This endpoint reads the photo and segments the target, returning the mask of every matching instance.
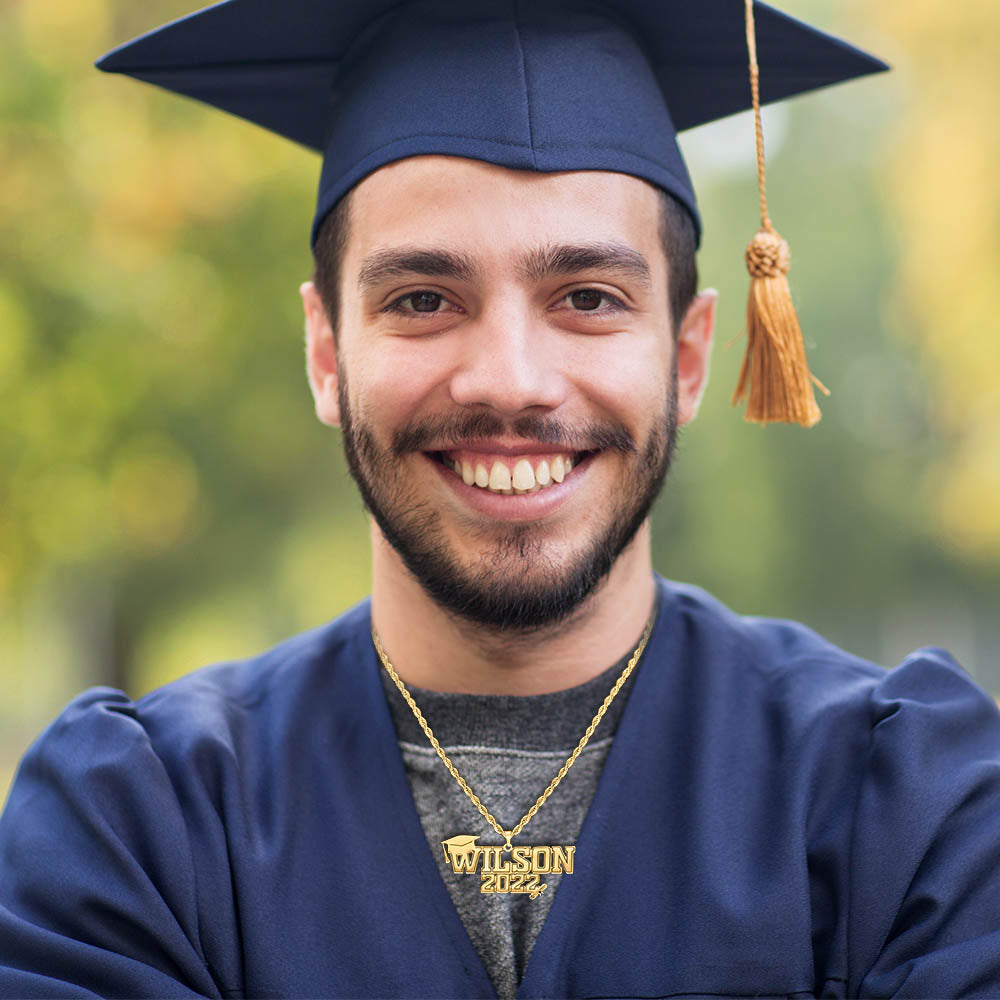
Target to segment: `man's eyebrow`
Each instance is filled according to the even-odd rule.
[[[451,278],[464,281],[472,281],[478,272],[472,259],[464,254],[444,249],[430,248],[404,248],[375,250],[363,260],[359,273],[358,284],[363,292],[387,280],[412,274],[416,275]]]
[[[539,281],[552,276],[571,275],[586,271],[601,271],[620,274],[639,280],[648,289],[651,284],[651,273],[649,264],[644,255],[625,243],[606,243],[567,244],[542,247],[529,253],[519,262],[518,269],[523,276],[533,281]]]

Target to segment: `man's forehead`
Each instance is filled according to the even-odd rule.
[[[590,169],[545,172],[507,167],[483,160],[451,155],[418,155],[400,159],[376,169],[352,189],[352,202],[390,200],[404,192],[413,202],[434,201],[445,191],[456,197],[468,194],[478,196],[488,189],[494,198],[512,197],[520,199],[574,199],[596,204],[612,198],[655,198],[658,190],[647,181],[624,172]]]
[[[369,175],[351,191],[349,255],[359,260],[385,250],[435,245],[480,257],[488,249],[516,251],[524,271],[530,260],[541,260],[553,247],[590,244],[615,245],[645,253],[658,239],[660,193],[649,183],[630,175],[607,171],[569,171],[546,173],[513,169],[459,157],[419,156],[394,162]]]

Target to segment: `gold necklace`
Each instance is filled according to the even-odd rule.
[[[446,754],[406,686],[393,667],[374,628],[371,633],[379,660],[402,695],[441,761],[484,819],[505,842],[502,847],[479,845],[475,835],[457,835],[442,842],[446,861],[456,873],[481,874],[481,893],[526,893],[533,899],[548,887],[539,881],[542,874],[573,874],[576,845],[513,846],[512,839],[520,833],[558,786],[587,745],[611,704],[634,670],[647,644],[654,623],[651,617],[632,656],[601,705],[575,748],[546,788],[527,812],[512,829],[504,829],[472,789]],[[503,855],[509,852],[512,858],[504,862]]]

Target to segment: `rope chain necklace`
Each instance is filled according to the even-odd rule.
[[[442,842],[446,862],[456,874],[481,874],[481,893],[525,893],[533,900],[548,887],[540,880],[543,874],[573,874],[576,846],[569,845],[514,846],[512,842],[550,797],[584,750],[607,711],[638,663],[646,647],[653,625],[652,616],[644,629],[639,643],[575,748],[537,800],[512,829],[504,829],[463,777],[448,756],[404,683],[392,665],[373,626],[371,634],[378,658],[409,707],[438,757],[483,818],[505,842],[502,847],[477,845],[477,835],[457,835]],[[502,857],[508,853],[512,856],[507,861]]]

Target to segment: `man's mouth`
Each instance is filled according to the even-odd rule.
[[[435,459],[454,472],[466,485],[505,495],[520,495],[538,492],[562,483],[570,471],[592,452],[558,452],[517,456],[495,455],[457,450],[428,453]]]

